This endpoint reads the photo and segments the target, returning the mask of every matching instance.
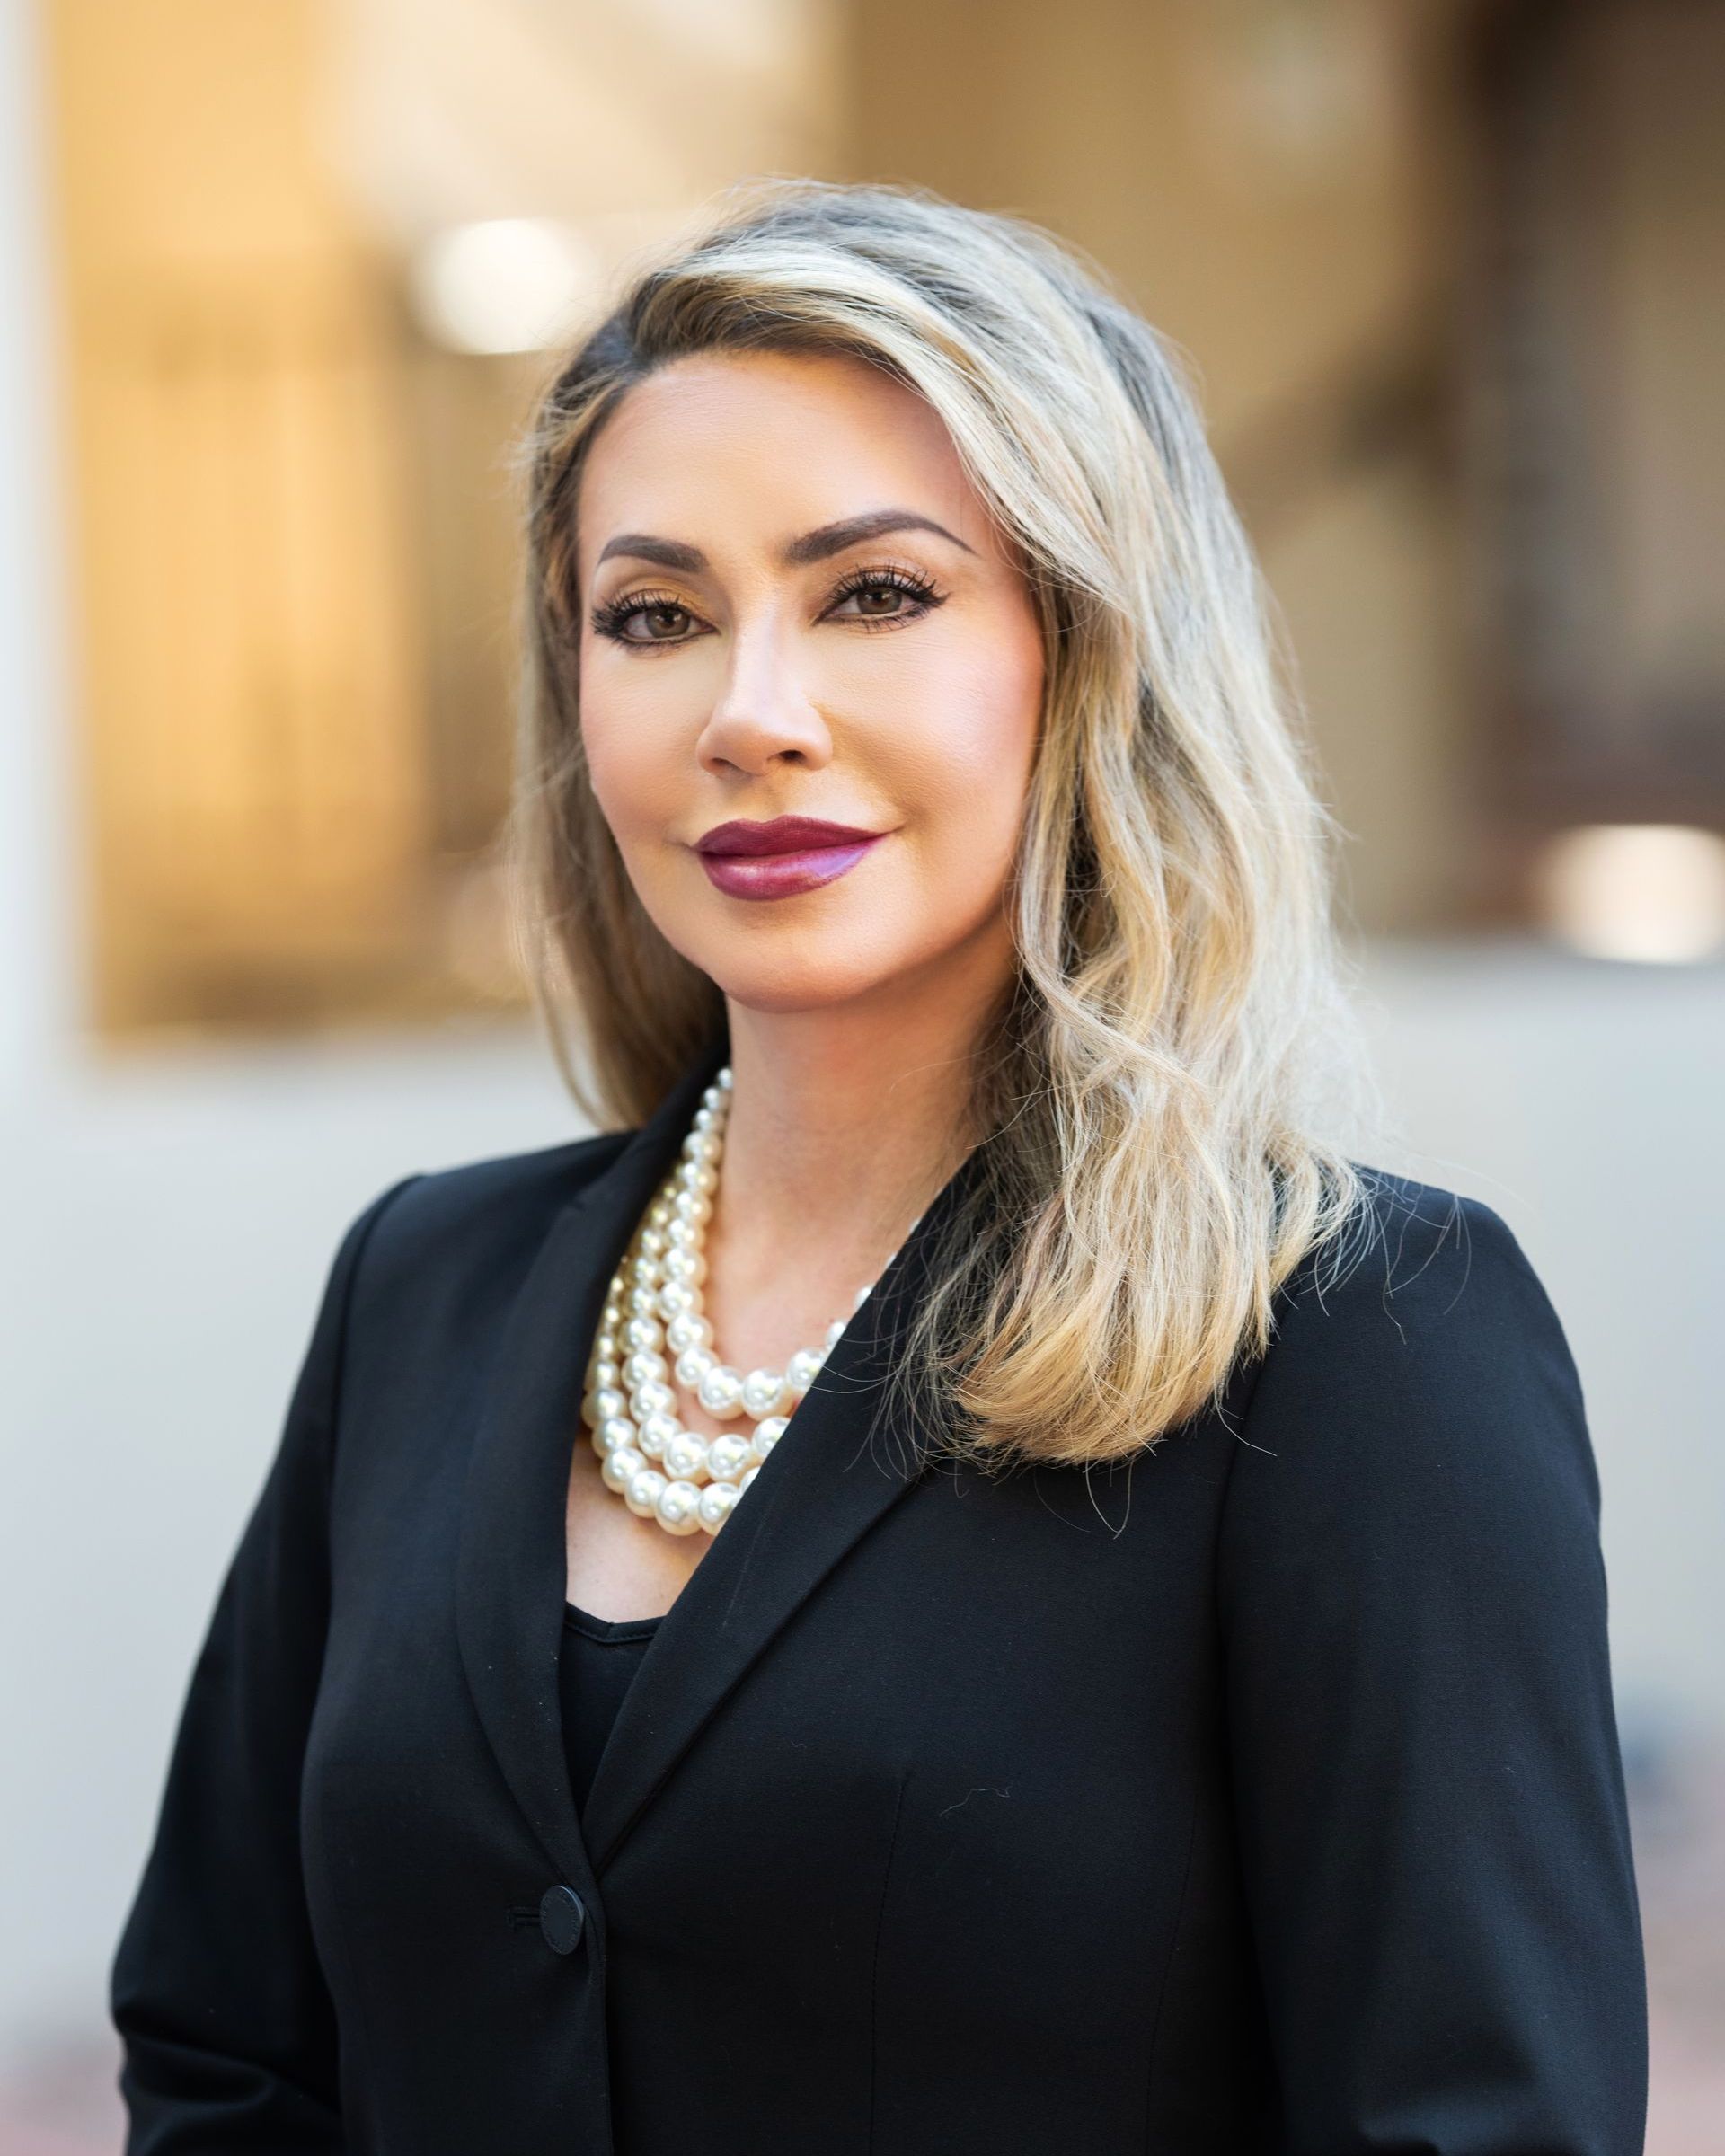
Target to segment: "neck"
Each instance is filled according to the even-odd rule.
[[[974,1042],[1000,987],[1000,973],[978,968],[968,983],[894,984],[890,1000],[850,1003],[813,1012],[774,1012],[729,1005],[732,1096],[712,1237],[713,1254],[735,1295],[785,1280],[799,1268],[859,1285],[876,1275],[930,1200],[959,1166],[975,1136],[966,1127]]]

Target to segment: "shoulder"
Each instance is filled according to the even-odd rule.
[[[1451,1365],[1456,1356],[1487,1357],[1515,1344],[1562,1336],[1548,1294],[1508,1221],[1489,1204],[1446,1188],[1356,1162],[1363,1186],[1362,1206],[1341,1236],[1304,1259],[1278,1294],[1273,1343],[1264,1373],[1276,1366],[1283,1383],[1305,1366],[1361,1369],[1384,1357],[1404,1379],[1431,1364]]]
[[[1251,1383],[1231,1470],[1233,1483],[1291,1500],[1302,1490],[1324,1506],[1340,1502],[1369,1517],[1376,1507],[1395,1512],[1413,1532],[1423,1518],[1435,1524],[1463,1489],[1469,1505],[1516,1506],[1561,1486],[1564,1502],[1597,1509],[1597,1489],[1577,1371],[1563,1328],[1546,1290],[1506,1219],[1487,1203],[1358,1162],[1366,1189],[1363,1209],[1336,1244],[1307,1256],[1278,1294],[1273,1339]]]
[[[373,1298],[394,1286],[424,1293],[464,1277],[505,1288],[532,1258],[555,1215],[615,1158],[632,1134],[623,1131],[414,1172],[394,1182],[373,1197],[349,1223],[342,1237],[335,1270],[353,1277],[354,1291]]]
[[[479,1227],[506,1233],[518,1225],[534,1226],[579,1193],[624,1148],[632,1133],[605,1134],[541,1148],[511,1153],[418,1172],[394,1185],[374,1205],[387,1203],[391,1230],[397,1235],[433,1235]]]

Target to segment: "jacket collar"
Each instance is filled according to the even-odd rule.
[[[637,1667],[579,1821],[565,1767],[558,1678],[566,1588],[565,1499],[588,1351],[609,1280],[728,1048],[722,1031],[599,1174],[556,1215],[513,1305],[475,1436],[460,1535],[456,1614],[464,1665],[486,1732],[508,1783],[562,1878],[587,1892],[719,1705],[834,1567],[907,1489],[918,1471],[907,1431],[876,1421],[898,1343],[911,1318],[937,1233],[975,1172],[975,1152],[943,1186],[832,1350],[779,1443],[668,1612]]]

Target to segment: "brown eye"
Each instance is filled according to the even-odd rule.
[[[906,595],[897,586],[874,586],[862,588],[852,595],[857,602],[857,612],[863,616],[889,614],[898,610],[903,604]]]
[[[642,624],[645,633],[635,641],[662,641],[677,632],[680,625],[688,620],[685,609],[670,605],[653,605],[638,608],[630,618]]]
[[[694,619],[688,609],[675,601],[643,593],[596,606],[591,616],[591,627],[596,634],[634,648],[668,648],[689,640],[686,631]]]
[[[942,602],[942,595],[921,579],[898,569],[865,570],[843,581],[828,610],[838,617],[888,627],[917,619]]]

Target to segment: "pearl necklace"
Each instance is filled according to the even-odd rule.
[[[719,1359],[700,1285],[707,1276],[705,1248],[731,1095],[731,1071],[727,1065],[705,1090],[677,1166],[661,1186],[611,1280],[588,1369],[582,1411],[606,1487],[623,1496],[632,1511],[681,1536],[701,1529],[715,1535],[757,1473],[849,1320],[829,1325],[821,1350],[797,1349],[781,1372],[759,1367],[744,1375]],[[707,1436],[679,1423],[673,1374],[716,1418],[751,1420],[753,1431]],[[875,1284],[859,1289],[854,1308],[860,1308]]]

